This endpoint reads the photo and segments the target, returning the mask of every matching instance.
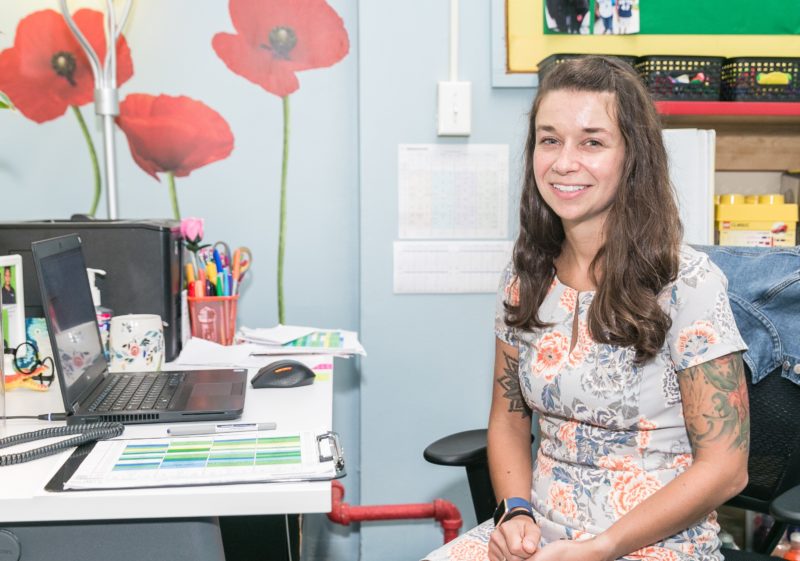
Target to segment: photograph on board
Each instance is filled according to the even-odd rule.
[[[22,264],[20,255],[0,256],[0,281],[2,285],[0,299],[2,306],[2,319],[3,341],[4,349],[13,349],[25,340],[25,326],[22,275]]]
[[[594,0],[594,12],[595,18],[593,30],[593,35],[616,35],[635,34],[639,33],[640,27],[640,8],[638,0]]]
[[[545,25],[548,33],[578,34],[588,34],[590,21],[590,0],[546,0],[545,5]]]

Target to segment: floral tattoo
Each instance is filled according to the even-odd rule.
[[[503,351],[503,356],[505,363],[502,376],[498,377],[496,381],[505,391],[503,397],[509,400],[509,406],[508,411],[511,413],[520,412],[523,418],[530,416],[530,410],[524,400],[522,394],[519,379],[519,363],[518,359],[511,356],[507,353]]]
[[[743,363],[739,354],[735,353],[721,357],[686,370],[687,382],[682,385],[684,390],[689,392],[684,403],[684,416],[692,447],[696,450],[716,441],[728,442],[730,449],[747,452],[749,448],[750,427],[748,390],[746,385]]]

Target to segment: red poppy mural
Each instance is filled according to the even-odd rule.
[[[174,178],[187,176],[196,169],[229,156],[234,147],[234,137],[226,120],[217,112],[201,102],[184,96],[175,97],[164,95],[130,94],[120,105],[120,113],[116,123],[126,135],[134,161],[147,173],[159,181],[157,173],[167,173],[174,218],[180,220],[180,214]]]
[[[285,323],[283,295],[283,270],[286,230],[286,185],[288,166],[289,126],[289,96],[300,87],[295,72],[331,66],[345,57],[349,50],[349,39],[342,19],[325,0],[229,0],[229,11],[236,34],[217,33],[212,40],[213,49],[230,70],[283,99],[283,157],[281,177],[278,255],[278,318],[280,323]]]
[[[0,53],[0,88],[13,103],[16,109],[26,117],[38,123],[43,123],[59,117],[65,113],[68,107],[72,108],[87,142],[93,163],[95,179],[95,197],[90,214],[94,215],[98,204],[101,189],[99,168],[95,150],[85,122],[78,108],[92,101],[94,94],[94,79],[88,59],[69,29],[62,15],[53,10],[43,10],[31,14],[22,19],[17,26],[14,45]],[[81,9],[74,14],[73,19],[101,60],[105,58],[106,50],[103,13],[94,10]],[[120,36],[116,51],[118,84],[122,84],[133,75],[133,67],[129,48],[124,37]]]

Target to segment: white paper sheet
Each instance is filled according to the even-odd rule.
[[[485,239],[508,238],[508,203],[509,149],[506,145],[444,144],[400,144],[398,150],[399,238],[404,239]]]
[[[497,290],[500,274],[510,259],[513,242],[505,240],[501,241],[469,242],[394,242],[394,293],[492,293]]]

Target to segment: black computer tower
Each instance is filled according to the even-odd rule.
[[[31,242],[74,233],[80,236],[87,266],[104,270],[107,274],[104,279],[97,278],[103,305],[112,309],[114,315],[134,313],[150,313],[160,315],[165,324],[165,360],[174,360],[181,351],[181,294],[183,269],[182,262],[183,257],[179,222],[172,220],[100,220],[80,221],[54,220],[52,221],[0,222],[0,255],[17,254],[22,256],[24,284],[25,317],[44,317],[41,298],[31,251]]]

